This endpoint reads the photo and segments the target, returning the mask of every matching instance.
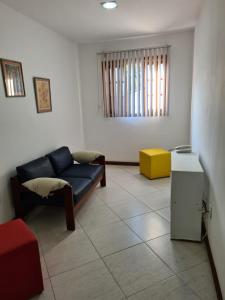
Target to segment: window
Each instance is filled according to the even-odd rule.
[[[122,52],[102,53],[101,56],[101,64],[104,112],[104,117],[139,117],[162,116],[167,116],[169,111],[168,107],[168,90],[169,74],[168,51],[168,47],[163,47],[161,48],[121,51]]]

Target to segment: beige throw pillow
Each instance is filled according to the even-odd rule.
[[[70,184],[66,181],[61,179],[53,178],[48,178],[42,177],[44,178],[38,178],[31,180],[27,181],[22,185],[31,191],[41,196],[42,197],[48,197],[51,193],[52,192],[61,189],[65,186],[67,185],[70,186]]]
[[[103,154],[99,152],[93,151],[80,151],[72,153],[73,159],[78,162],[81,163],[90,163],[92,162],[100,156],[104,155]]]

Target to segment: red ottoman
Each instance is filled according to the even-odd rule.
[[[43,291],[43,282],[40,262],[40,258],[37,239],[34,235],[22,220],[19,219],[0,225],[0,300],[27,300]]]

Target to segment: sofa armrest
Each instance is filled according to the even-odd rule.
[[[56,191],[61,189],[65,186],[68,185],[70,185],[67,181],[57,178],[39,177],[41,178],[36,178],[22,183],[22,186],[26,187],[29,190],[44,198],[45,198],[51,195]]]
[[[73,205],[73,194],[71,186],[67,185],[64,186],[64,187],[53,192],[55,196],[56,195],[61,195],[64,199],[64,201],[66,216],[67,229],[70,230],[75,230],[74,212]],[[24,186],[23,186],[18,177],[19,176],[15,176],[11,178],[11,185],[12,189],[13,199],[15,210],[15,214],[17,218],[24,218],[25,214],[21,197],[22,192],[23,193],[32,193],[29,189]]]
[[[101,153],[96,151],[79,151],[72,153],[72,155],[73,159],[79,163],[84,163],[86,164],[94,162],[97,159],[102,156],[105,156]]]
[[[13,176],[15,177],[11,177],[10,182],[11,180],[11,186],[13,202],[15,210],[15,214],[16,218],[22,218],[22,220],[25,216],[25,213],[24,208],[22,204],[22,200],[21,197],[22,193],[31,193],[30,190],[23,186],[21,182],[18,177],[19,176]]]
[[[102,155],[100,156],[93,161],[92,164],[97,164],[102,165],[104,170],[103,172],[103,176],[101,182],[100,181],[101,187],[105,187],[106,185],[106,168],[105,157],[106,156]]]
[[[93,161],[92,160],[92,164],[96,164],[103,165],[105,166],[106,162],[105,164],[105,157],[106,156],[102,155],[100,156]]]

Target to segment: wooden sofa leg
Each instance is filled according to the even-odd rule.
[[[105,187],[106,185],[106,177],[105,170],[102,178],[100,182],[101,187]]]
[[[72,190],[71,187],[67,186],[65,188],[64,200],[65,208],[66,218],[67,230],[74,231],[75,229],[74,209],[73,198]]]

